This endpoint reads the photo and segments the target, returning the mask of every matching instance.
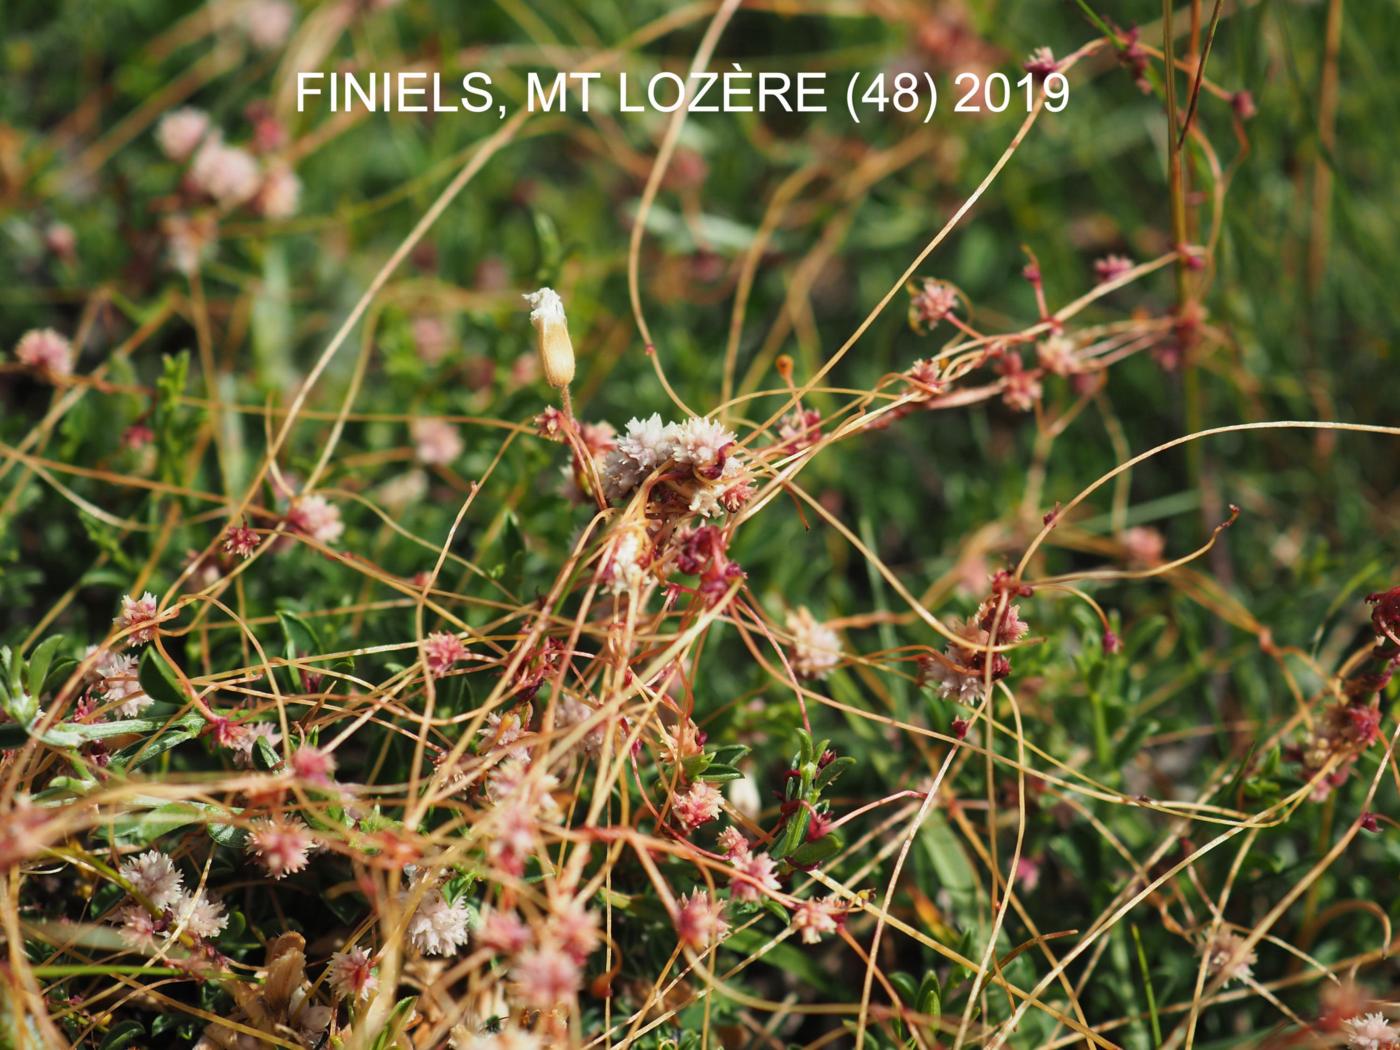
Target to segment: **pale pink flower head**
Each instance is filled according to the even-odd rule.
[[[1094,266],[1095,276],[1100,283],[1107,283],[1117,279],[1132,269],[1134,264],[1130,258],[1117,254],[1109,254],[1095,261]]]
[[[1023,64],[1023,68],[1037,78],[1043,78],[1059,70],[1059,65],[1053,54],[1052,50],[1047,46],[1043,46],[1034,50]]]
[[[308,828],[299,819],[276,819],[254,821],[248,835],[247,848],[275,880],[303,870],[309,862],[309,854],[317,845]]]
[[[912,296],[909,311],[909,322],[916,332],[922,333],[930,331],[946,318],[953,313],[959,304],[959,297],[957,291],[951,284],[933,279],[924,279],[921,286]]]
[[[378,979],[370,953],[365,949],[356,947],[346,952],[337,952],[332,954],[327,970],[328,982],[336,997],[353,1000],[368,1000],[378,985]]]
[[[302,185],[299,179],[290,169],[283,165],[276,165],[268,171],[257,194],[257,208],[262,215],[272,219],[286,219],[295,214],[299,205]]]
[[[344,529],[339,508],[318,493],[300,497],[294,501],[288,512],[286,520],[289,528],[305,535],[322,544],[333,545],[342,537]]]
[[[712,783],[697,780],[688,791],[675,797],[673,811],[680,824],[688,831],[693,830],[717,818],[721,810],[722,796]]]
[[[732,859],[731,890],[734,899],[742,901],[758,901],[766,894],[776,893],[781,887],[775,873],[776,863],[766,852],[743,854]]]
[[[286,0],[253,0],[243,7],[241,14],[242,27],[250,42],[260,50],[271,50],[281,47],[289,36],[295,20],[295,8]]]
[[[1073,341],[1062,334],[1052,334],[1037,345],[1036,349],[1038,364],[1048,372],[1062,376],[1074,375],[1082,370],[1083,366]]]
[[[818,943],[822,936],[835,932],[844,913],[839,902],[833,898],[803,900],[798,904],[793,913],[792,926],[800,932],[803,943],[810,944]]]
[[[1393,1050],[1400,1041],[1400,1031],[1390,1024],[1384,1014],[1376,1011],[1366,1014],[1349,1018],[1342,1023],[1347,1035],[1347,1046],[1353,1050]]]
[[[1165,539],[1159,530],[1146,526],[1135,526],[1123,531],[1119,538],[1126,559],[1130,564],[1140,567],[1152,567],[1161,563],[1165,549]]]
[[[225,145],[217,135],[211,137],[200,146],[191,164],[190,177],[196,187],[220,205],[233,207],[248,201],[257,193],[263,179],[255,158],[245,150]]]
[[[579,965],[570,954],[561,948],[547,944],[538,948],[525,951],[518,956],[511,975],[518,987],[521,1000],[527,1005],[542,1010],[551,1009],[569,1000],[578,993],[581,982],[581,973]]]
[[[333,754],[329,751],[309,744],[302,744],[291,756],[291,769],[298,778],[309,782],[323,785],[329,783],[335,772],[336,764]]]
[[[121,603],[121,610],[115,621],[118,628],[128,632],[126,643],[129,647],[135,647],[149,642],[155,635],[158,622],[158,600],[152,592],[145,592],[139,599],[123,595]]]
[[[251,768],[259,740],[266,740],[274,749],[282,742],[282,735],[272,722],[257,722],[255,723],[228,723],[215,741],[232,750],[234,763],[241,768]]]
[[[789,659],[793,671],[801,678],[824,678],[841,660],[841,650],[839,636],[832,628],[817,620],[804,605],[789,613],[787,619],[787,629],[794,637]]]
[[[134,718],[154,702],[139,684],[139,673],[136,659],[128,654],[104,653],[100,657],[93,671],[98,679],[96,688],[106,700],[117,704],[117,712],[124,718]]]
[[[597,947],[600,941],[598,914],[588,910],[583,902],[573,898],[555,898],[550,901],[549,912],[545,927],[545,939],[563,949],[581,965]]]
[[[139,950],[146,950],[153,947],[161,930],[157,920],[145,907],[138,905],[124,905],[111,916],[111,921],[120,928],[119,933],[127,943]]]
[[[428,635],[423,644],[424,658],[430,675],[434,678],[441,678],[456,664],[466,659],[468,655],[466,647],[458,637],[448,632],[436,632]]]
[[[199,269],[200,263],[212,253],[218,238],[218,223],[212,215],[204,214],[193,217],[178,214],[166,217],[161,225],[165,238],[170,265],[178,272],[189,276]]]
[[[193,934],[202,938],[214,938],[226,928],[228,921],[222,902],[200,890],[193,893],[182,893],[168,905],[173,913],[176,923]]]
[[[441,419],[426,418],[413,421],[411,429],[417,457],[423,464],[438,465],[450,464],[462,454],[464,446],[457,427]]]
[[[424,955],[446,955],[455,953],[468,942],[469,911],[461,900],[448,901],[439,889],[432,889],[427,892],[409,921],[407,931],[412,942]]]
[[[524,803],[517,802],[504,807],[498,811],[497,833],[488,846],[487,855],[491,862],[505,874],[518,877],[523,873],[526,859],[535,847],[539,832],[539,824],[534,811]]]
[[[237,557],[246,559],[256,550],[260,543],[260,538],[254,530],[246,526],[232,526],[225,533],[223,544],[224,551]]]
[[[708,417],[694,417],[676,427],[672,435],[671,457],[678,463],[688,464],[700,469],[713,467],[724,453],[736,440],[734,433],[717,421]]]
[[[17,361],[31,368],[56,375],[70,375],[73,369],[73,350],[69,340],[52,328],[28,330],[19,340],[14,351]]]
[[[446,355],[450,346],[450,334],[446,325],[441,318],[429,315],[422,315],[412,321],[411,330],[415,348],[419,357],[425,364],[434,365],[440,362]]]
[[[745,855],[750,852],[750,845],[747,839],[737,827],[730,825],[723,830],[718,837],[718,845],[721,852],[731,860]]]
[[[514,910],[506,910],[491,908],[484,912],[477,934],[478,943],[499,953],[507,955],[514,955],[528,947],[532,939],[531,931]]]
[[[1043,394],[1043,387],[1037,371],[1024,369],[1018,355],[1012,354],[1008,359],[1008,364],[1003,370],[1002,399],[1006,406],[1014,411],[1023,412],[1030,411]]]
[[[171,160],[182,162],[190,157],[208,132],[210,124],[208,115],[201,110],[190,107],[184,107],[165,114],[157,125],[156,134],[157,142],[162,153]]]
[[[1225,974],[1225,985],[1236,980],[1244,982],[1252,978],[1252,968],[1257,960],[1256,953],[1251,949],[1245,949],[1245,940],[1233,932],[1222,927],[1217,932],[1207,947],[1207,964],[1212,974]]]
[[[66,261],[71,262],[75,261],[77,256],[77,240],[76,235],[71,226],[62,222],[53,222],[44,231],[44,242],[48,251]]]
[[[715,900],[707,893],[698,889],[687,896],[683,896],[679,901],[674,921],[678,937],[682,944],[695,950],[703,950],[722,939],[728,931],[728,924],[723,915],[724,907],[723,902]]]
[[[135,890],[157,908],[168,908],[183,894],[183,877],[169,856],[163,852],[153,849],[123,863],[120,868],[120,873]]]

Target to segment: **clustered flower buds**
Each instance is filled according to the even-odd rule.
[[[1341,684],[1342,699],[1332,702],[1317,720],[1305,741],[1289,749],[1288,757],[1300,765],[1303,776],[1314,782],[1313,799],[1322,800],[1347,780],[1351,767],[1362,753],[1379,739],[1381,720],[1379,695],[1387,686],[1400,662],[1400,586],[1367,596],[1366,602],[1375,606],[1371,618],[1377,641],[1364,664]]]
[[[1028,632],[1028,626],[1020,617],[1019,607],[1009,600],[1003,605],[1002,594],[1009,586],[1003,577],[997,577],[992,595],[984,600],[974,615],[964,622],[952,624],[953,629],[966,643],[950,643],[941,654],[928,654],[919,660],[921,680],[935,686],[941,696],[966,704],[974,703],[983,697],[990,667],[990,680],[994,683],[1008,677],[1013,667],[1005,652],[989,652],[989,647],[1010,645],[1022,640]],[[1013,592],[1024,596],[1030,589],[1021,587]]]

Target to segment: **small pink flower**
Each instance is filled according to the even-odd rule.
[[[450,334],[445,323],[438,317],[425,315],[415,318],[411,325],[412,338],[419,357],[425,364],[434,365],[440,362],[447,354],[450,344]]]
[[[73,368],[73,351],[70,341],[52,328],[28,330],[21,338],[14,351],[18,361],[31,368],[56,375],[70,375]]]
[[[149,642],[155,635],[158,622],[158,601],[155,595],[150,592],[146,592],[138,599],[123,595],[121,611],[115,622],[119,629],[129,632],[126,643],[129,647],[135,647]]]
[[[274,748],[281,742],[282,736],[273,723],[268,722],[246,723],[236,723],[225,719],[214,724],[214,739],[217,745],[233,751],[234,764],[242,768],[250,768],[253,763],[253,756],[259,740],[265,740]]]
[[[377,976],[370,953],[362,948],[354,948],[349,951],[333,953],[328,966],[328,983],[337,997],[355,1000],[368,1000],[377,986]]]
[[[119,872],[135,890],[157,908],[166,908],[183,893],[183,876],[166,853],[152,849],[122,864]]]
[[[502,954],[515,955],[528,946],[532,939],[531,931],[514,910],[493,909],[484,912],[477,935],[477,942]]]
[[[124,448],[138,451],[149,445],[155,438],[154,432],[149,426],[138,422],[127,427],[122,436],[121,443]]]
[[[249,852],[255,855],[274,880],[302,870],[308,865],[310,851],[317,845],[307,826],[296,819],[278,819],[255,821],[249,833],[247,847]]]
[[[76,262],[77,252],[77,239],[72,227],[65,223],[55,222],[47,227],[44,234],[45,247],[54,255],[68,262]]]
[[[722,853],[730,860],[747,855],[750,851],[750,845],[747,839],[739,829],[731,825],[725,828],[718,837],[718,845]]]
[[[94,668],[94,673],[98,679],[95,689],[108,701],[116,704],[118,713],[126,718],[134,718],[152,704],[153,700],[140,685],[137,661],[133,656],[125,654],[103,653]]]
[[[1258,112],[1252,94],[1246,89],[1232,94],[1230,101],[1231,106],[1237,118],[1242,121],[1251,120]]]
[[[156,138],[162,153],[171,160],[182,162],[190,156],[204,138],[209,128],[209,116],[201,110],[185,107],[167,113],[157,125]]]
[[[224,552],[246,559],[256,550],[260,543],[260,538],[254,530],[245,526],[233,526],[226,531],[223,544]]]
[[[597,947],[600,941],[598,916],[577,899],[551,900],[544,936],[549,942],[557,945],[581,965]]]
[[[519,989],[520,997],[525,1004],[538,1009],[547,1010],[555,1007],[577,995],[581,981],[581,972],[578,964],[568,953],[557,947],[547,945],[520,954],[511,974]]]
[[[1244,982],[1252,979],[1252,968],[1256,961],[1256,953],[1251,949],[1246,951],[1244,939],[1222,926],[1207,947],[1207,964],[1212,974],[1226,974],[1225,983],[1237,980]]]
[[[721,809],[722,797],[719,791],[710,783],[703,781],[696,781],[686,793],[676,796],[673,807],[673,811],[677,819],[684,828],[689,831],[717,818]]]
[[[1069,376],[1081,371],[1082,367],[1075,345],[1072,340],[1062,335],[1054,334],[1041,341],[1036,348],[1037,358],[1040,366],[1050,373],[1062,376]]]
[[[423,642],[423,652],[429,673],[434,678],[441,678],[456,664],[466,659],[469,653],[461,640],[454,635],[446,632],[437,632],[430,634]]]
[[[257,209],[264,216],[274,219],[285,219],[295,214],[299,205],[301,190],[301,182],[291,170],[284,166],[278,165],[268,171],[257,193]]]
[[[217,241],[219,232],[217,222],[211,214],[203,214],[195,217],[172,215],[163,220],[161,226],[165,238],[170,265],[179,273],[190,275],[197,271],[201,262],[212,253]]]
[[[336,769],[336,763],[332,752],[304,743],[291,756],[291,767],[294,774],[302,780],[323,785],[330,782]]]
[[[816,679],[823,678],[841,662],[841,648],[839,636],[833,628],[815,618],[804,605],[787,614],[786,627],[793,637],[789,660],[793,671],[799,678]]]
[[[680,899],[674,921],[678,937],[682,944],[696,950],[703,950],[722,939],[728,931],[728,924],[723,915],[724,903],[711,898],[709,894],[698,889]]]
[[[1059,65],[1050,48],[1043,46],[1034,50],[1023,64],[1023,68],[1037,78],[1043,78],[1059,70]]]
[[[222,902],[201,890],[190,893],[182,893],[169,906],[174,916],[176,925],[201,938],[212,938],[223,932],[229,922]]]
[[[1353,1050],[1393,1050],[1400,1041],[1400,1031],[1390,1024],[1381,1012],[1373,1012],[1363,1016],[1359,1015],[1347,1019],[1342,1023],[1347,1033],[1347,1046]]]
[[[1105,283],[1115,280],[1132,269],[1134,264],[1131,259],[1122,255],[1110,254],[1095,261],[1094,266],[1095,276],[1100,283]]]
[[[792,926],[800,931],[802,942],[808,944],[818,943],[823,935],[835,932],[843,915],[839,902],[832,897],[818,900],[804,900],[797,905],[792,918]]]
[[[414,945],[425,955],[444,955],[454,953],[468,941],[468,911],[462,900],[448,901],[440,890],[434,889],[427,892],[409,922],[407,932]]]
[[[1028,371],[1023,368],[1019,355],[1013,353],[1008,356],[1002,370],[1004,378],[1002,390],[1003,401],[1010,408],[1017,411],[1030,411],[1042,395],[1042,385],[1036,371]]]
[[[910,323],[916,332],[922,333],[930,331],[955,310],[959,303],[958,293],[953,286],[945,282],[932,279],[924,279],[921,288],[913,294],[910,305],[909,314]]]
[[[1032,858],[1022,856],[1018,861],[1015,873],[1015,877],[1020,889],[1025,892],[1033,892],[1038,885],[1041,873],[1041,864]]]
[[[240,11],[243,29],[251,43],[260,50],[273,50],[280,47],[286,42],[295,21],[295,8],[286,0],[253,0]]]
[[[112,921],[120,927],[120,934],[127,943],[138,950],[151,949],[155,944],[158,936],[162,931],[160,921],[145,908],[139,905],[125,905],[117,910],[112,917]]]
[[[734,899],[742,901],[756,901],[766,894],[776,893],[780,888],[780,884],[775,874],[776,863],[766,852],[744,854],[732,860],[734,870],[731,874],[731,891]]]
[[[428,418],[413,421],[411,431],[418,459],[426,465],[450,464],[462,454],[464,446],[457,428],[444,420]]]
[[[191,164],[190,177],[196,187],[219,204],[230,207],[236,206],[249,200],[257,193],[262,181],[257,161],[245,150],[225,145],[216,134],[210,137],[198,150]]]
[[[1145,526],[1134,526],[1124,531],[1119,537],[1126,560],[1132,565],[1140,567],[1149,567],[1161,564],[1165,548],[1165,538],[1157,529]]]
[[[503,873],[517,877],[523,873],[526,859],[534,849],[539,836],[539,824],[532,809],[521,803],[514,803],[498,811],[499,815],[496,836],[487,847],[487,856]]]
[[[286,517],[288,528],[305,535],[322,544],[333,545],[341,538],[344,528],[339,508],[317,493],[295,499]]]

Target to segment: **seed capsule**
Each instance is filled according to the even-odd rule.
[[[531,307],[530,320],[537,334],[537,349],[547,382],[556,389],[567,387],[575,375],[575,360],[562,301],[556,292],[548,287],[523,296]]]

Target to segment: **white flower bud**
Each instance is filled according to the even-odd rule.
[[[556,389],[568,386],[575,374],[575,360],[562,301],[556,292],[548,287],[523,296],[531,307],[530,320],[537,334],[537,349],[547,382]]]

